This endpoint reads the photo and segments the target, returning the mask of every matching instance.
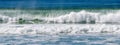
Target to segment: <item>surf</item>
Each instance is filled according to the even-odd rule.
[[[0,25],[0,34],[8,34],[23,35],[73,35],[88,34],[119,34],[120,30],[120,25],[113,25],[99,24],[85,24],[87,25],[83,24],[75,24],[77,25],[73,24],[36,24],[32,25],[34,24],[29,25],[31,24],[17,25],[12,25],[14,24],[10,25],[11,24],[7,25],[9,24],[5,25],[7,24],[4,24]]]
[[[11,10],[7,10],[2,12],[0,12],[1,13],[0,16],[0,23],[3,24],[3,23],[6,24],[44,24],[42,23],[46,24],[45,23],[49,24],[53,23],[51,24],[72,24],[70,23],[75,24],[96,24],[100,23],[111,24],[119,24],[120,22],[119,18],[120,16],[119,17],[120,11],[120,10],[105,10],[107,11],[103,10],[99,11],[100,10],[82,10],[78,11],[78,10],[76,11],[72,10],[74,11],[66,10],[62,10],[64,11],[58,10],[51,10],[51,12],[49,12],[50,10],[47,11],[43,10],[44,11],[40,10],[42,11],[37,11],[37,12],[32,10],[30,10],[34,12],[25,13],[29,11],[19,10],[11,12]],[[34,13],[38,13],[39,14],[34,14]],[[8,11],[9,12],[5,12],[7,11]],[[46,13],[43,13],[44,12]],[[11,16],[12,15],[14,16]]]

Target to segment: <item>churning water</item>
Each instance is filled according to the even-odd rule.
[[[100,9],[102,10],[98,9],[90,9],[92,10],[88,9],[90,10],[85,9],[87,10],[75,9],[60,10],[59,9],[57,10],[58,9],[54,10],[11,10],[3,9],[1,10],[0,11],[0,23],[3,24],[22,24],[20,23],[25,24],[39,24],[43,23],[41,24],[46,23],[44,24],[48,23],[47,24],[53,23],[51,24],[62,24],[60,23],[65,24],[71,23],[73,24],[77,24],[75,23],[81,24],[91,23],[93,24],[104,23],[108,24],[106,23],[115,24],[119,24],[120,22],[119,16],[120,12],[119,8],[118,10],[114,9]]]
[[[120,45],[119,40],[120,42],[120,35],[119,37],[120,27],[120,10],[118,9],[66,9],[62,10],[58,9],[48,10],[23,10],[5,9],[0,9],[0,42],[1,45]]]
[[[120,0],[0,0],[0,45],[120,45],[120,35],[119,37],[120,31]]]

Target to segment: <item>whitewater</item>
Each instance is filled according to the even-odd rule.
[[[120,10],[118,9],[85,9],[75,9],[57,10],[51,9],[53,10],[32,10],[12,9],[0,9],[0,45],[120,45],[120,35],[119,37],[120,31]]]
[[[32,35],[36,34],[41,35],[73,35],[88,34],[119,34],[120,30],[120,25],[113,25],[99,24],[37,24],[23,25],[6,25],[2,24],[4,25],[0,25],[0,34],[12,34],[27,35]]]
[[[56,24],[67,23],[65,24],[72,23],[77,24],[75,23],[81,24],[85,24],[89,23],[92,24],[90,23],[94,24],[103,23],[110,24],[108,23],[113,24],[119,24],[120,22],[120,18],[119,20],[120,15],[118,14],[120,14],[120,10],[106,10],[108,11],[103,10],[99,12],[91,11],[92,12],[85,10],[81,10],[77,12],[73,11],[70,12],[69,9],[67,13],[64,13],[62,11],[59,11],[54,13],[54,11],[49,12],[48,10],[46,13],[42,13],[45,11],[42,12],[38,11],[39,12],[35,12],[32,14],[29,13],[31,12],[27,13],[26,13],[23,11],[18,10],[16,11],[13,10],[13,13],[11,10],[7,10],[4,12],[5,11],[1,12],[3,14],[0,14],[0,23],[5,24],[19,24],[19,22],[23,22],[23,24],[37,24],[35,23],[39,24],[43,23],[42,24],[44,23],[45,25],[46,23],[49,24],[49,23]],[[38,14],[33,14],[35,13],[40,13]],[[62,15],[61,13],[63,13]],[[9,12],[6,12],[7,11]]]
[[[71,35],[88,34],[97,34],[95,33],[100,34],[119,34],[120,30],[120,18],[119,20],[120,14],[120,10],[76,10],[78,11],[74,10],[29,10],[31,11],[27,10],[28,11],[24,10],[0,10],[0,34],[17,34],[21,35],[28,34],[32,34],[49,35]]]

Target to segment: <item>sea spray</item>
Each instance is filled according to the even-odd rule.
[[[36,11],[31,13],[25,13],[25,11],[23,11],[22,10],[21,11],[19,10],[19,11],[13,11],[13,12],[9,12],[10,10],[7,10],[7,13],[5,13],[5,11],[2,12],[0,12],[1,15],[0,15],[0,23],[2,23],[2,24],[4,23],[4,24],[43,24],[44,23],[60,24],[63,23],[63,24],[70,24],[73,23],[73,24],[98,24],[98,23],[105,23],[105,24],[119,24],[120,22],[119,18],[120,16],[119,16],[119,13],[120,11],[119,10],[106,10],[106,11],[104,10],[99,11],[99,10],[92,10],[90,11],[90,10],[80,10],[80,11],[74,11],[74,10],[72,11],[71,12],[68,10],[68,12],[67,13],[61,14],[61,13],[58,13],[58,12],[62,12],[58,10],[56,11],[54,15],[53,12],[56,10],[53,10],[53,12],[52,12],[52,10],[51,11],[52,13],[50,13],[49,11],[45,13],[45,14],[41,13],[42,11],[45,12],[45,11],[42,10],[37,12],[37,13],[39,12],[39,14],[33,14],[36,13]],[[49,16],[42,16],[48,14]],[[63,13],[65,11],[66,12],[67,10],[63,10]],[[56,14],[57,12],[58,14]],[[68,12],[70,12],[68,13]],[[7,14],[7,13],[9,13]],[[58,11],[58,12],[57,11]],[[13,15],[13,16],[12,16]]]

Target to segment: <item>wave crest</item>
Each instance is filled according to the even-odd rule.
[[[112,24],[116,23],[120,23],[120,18],[119,20],[120,15],[120,11],[119,10],[111,12],[106,12],[108,13],[104,12],[92,12],[84,10],[79,11],[81,12],[71,12],[68,14],[58,16],[54,17],[45,17],[35,16],[31,14],[32,15],[28,15],[28,13],[26,16],[26,14],[22,16],[18,15],[19,16],[12,17],[1,15],[0,16],[0,23],[13,24],[13,23],[16,24],[16,23],[21,24],[28,24],[43,23],[81,23],[79,24],[86,23],[84,24],[90,23],[94,24],[101,23],[112,23]]]

